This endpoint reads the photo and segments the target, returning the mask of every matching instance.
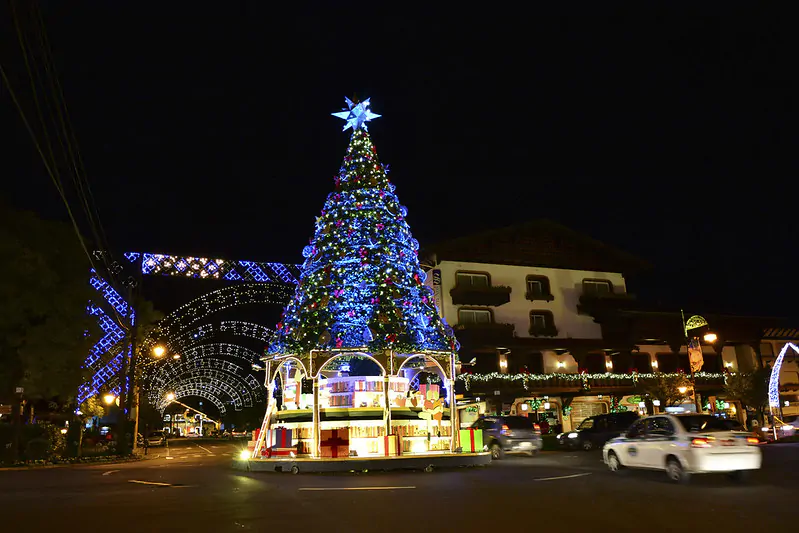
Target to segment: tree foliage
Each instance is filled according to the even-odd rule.
[[[654,377],[639,380],[639,387],[642,392],[649,395],[652,400],[659,400],[662,407],[670,407],[678,405],[684,402],[688,398],[687,393],[680,392],[680,388],[685,387],[686,389],[690,388],[690,380],[683,374],[670,374],[656,373]]]
[[[87,281],[89,264],[71,227],[58,222],[46,221],[29,212],[19,211],[0,205],[0,322],[0,399],[7,398],[19,386],[24,387],[27,398],[67,398],[74,395],[79,385],[88,378],[81,366],[92,343],[96,341],[97,327],[87,316],[86,306],[91,294]]]
[[[743,405],[756,411],[760,414],[764,412],[768,405],[768,385],[770,374],[770,369],[766,368],[762,368],[750,373],[742,373],[732,374],[727,377],[725,388],[725,392],[729,398],[740,401]]]

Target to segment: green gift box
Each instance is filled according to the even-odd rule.
[[[469,452],[474,453],[483,451],[483,439],[482,430],[471,428],[469,429],[463,429],[459,430],[460,445],[464,453],[465,452]]]

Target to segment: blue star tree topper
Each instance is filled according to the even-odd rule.
[[[342,131],[345,131],[352,126],[353,131],[360,129],[368,129],[365,123],[373,119],[381,117],[381,114],[376,114],[369,110],[370,102],[370,98],[356,104],[351,99],[344,97],[349,110],[345,110],[341,112],[332,113],[333,116],[346,120],[346,123]]]
[[[347,99],[350,111],[333,114],[347,121],[344,129],[353,128],[348,148],[338,174],[334,177],[335,189],[328,196],[320,216],[316,220],[314,235],[303,251],[305,260],[301,268],[300,281],[276,328],[276,333],[267,349],[267,354],[303,354],[315,349],[365,350],[372,353],[388,349],[407,354],[430,351],[455,352],[459,349],[452,328],[439,316],[432,287],[425,283],[426,275],[418,259],[419,243],[413,238],[406,219],[407,209],[400,202],[386,175],[387,169],[380,161],[364,122],[379,116],[368,111],[369,100],[356,104]]]

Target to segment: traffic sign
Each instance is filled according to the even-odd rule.
[[[15,392],[15,393],[19,394],[23,394],[24,392],[24,388],[22,387],[16,387]]]

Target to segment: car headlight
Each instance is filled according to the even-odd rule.
[[[564,434],[565,433],[560,433],[555,437],[558,439],[560,439]]]
[[[248,450],[241,450],[239,456],[241,460],[247,460],[249,459],[251,454],[250,453]]]
[[[578,433],[574,432],[570,432],[568,435],[568,438],[576,438],[578,437]]]

